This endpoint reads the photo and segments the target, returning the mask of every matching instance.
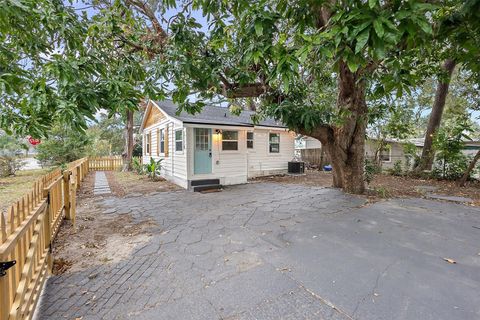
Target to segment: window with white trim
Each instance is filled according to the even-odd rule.
[[[269,136],[269,152],[272,153],[279,153],[280,151],[280,134],[276,133],[270,133]]]
[[[247,134],[247,143],[246,141],[247,145],[247,149],[253,149],[254,147],[254,132],[248,131]]]
[[[146,145],[145,151],[147,155],[150,155],[151,149],[151,144],[150,146],[151,138],[151,133],[147,133],[145,138],[146,142],[145,140],[145,147]]]
[[[227,151],[238,150],[238,131],[230,131],[224,130],[222,133],[222,150]]]
[[[160,129],[159,146],[160,153],[165,153],[165,129]]]
[[[175,131],[175,151],[183,151],[183,129],[179,129]]]
[[[379,155],[379,159],[383,162],[390,162],[391,160],[391,149],[389,146],[385,146],[380,149]]]

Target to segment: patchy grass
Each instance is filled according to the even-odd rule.
[[[49,169],[36,169],[34,170],[26,170],[18,171],[16,175],[4,178],[0,178],[0,211],[5,211],[12,203],[20,198],[32,188],[33,182],[41,176],[49,171]]]

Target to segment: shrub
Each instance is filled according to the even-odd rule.
[[[72,128],[66,126],[61,124],[56,124],[51,129],[49,137],[36,147],[37,152],[36,159],[39,160],[42,166],[49,165],[60,165],[63,163],[69,163],[85,156],[85,151],[87,147],[91,142],[89,138],[84,134],[82,134]]]
[[[133,157],[132,160],[132,169],[139,175],[144,173],[144,168],[139,157]]]
[[[447,160],[443,158],[440,158],[436,160],[432,169],[431,174],[432,177],[437,179],[456,180],[462,177],[467,168],[469,164],[469,161],[468,157],[461,153],[454,156],[450,156]]]
[[[151,157],[149,163],[144,165],[144,167],[145,171],[150,179],[155,180],[156,180],[158,176],[160,176],[161,167],[161,163],[163,159],[156,161]]]
[[[462,122],[458,122],[449,132],[448,128],[440,128],[435,135],[433,143],[434,146],[437,151],[436,157],[431,174],[434,178],[440,178],[450,180],[455,180],[461,177],[466,170],[470,162],[467,156],[462,153],[464,145],[463,139],[470,139],[464,133],[466,130]]]
[[[398,161],[395,161],[392,169],[390,169],[390,173],[395,176],[401,176],[403,174],[402,165],[402,161],[400,160],[396,160]]]
[[[24,163],[21,159],[11,156],[4,156],[0,157],[0,177],[7,177],[13,175],[19,170],[20,170]]]

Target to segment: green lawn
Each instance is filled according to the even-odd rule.
[[[18,171],[16,175],[5,178],[0,178],[0,211],[4,212],[14,201],[20,198],[32,188],[33,182],[37,179],[42,175],[50,170],[46,168],[44,169],[26,170]]]

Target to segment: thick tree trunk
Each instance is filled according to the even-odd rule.
[[[130,171],[131,169],[132,158],[133,154],[134,142],[133,132],[134,112],[133,110],[127,110],[126,115],[125,140],[126,139],[125,143],[124,162],[123,171]]]
[[[446,98],[448,93],[450,79],[455,67],[456,63],[453,59],[447,59],[442,67],[449,77],[444,81],[439,80],[436,91],[434,103],[432,108],[426,133],[422,155],[416,171],[431,170],[434,158],[434,150],[432,149],[433,139],[436,132],[440,125],[445,105]]]
[[[480,159],[480,149],[476,154],[474,158],[473,158],[463,176],[462,176],[458,182],[458,185],[462,187],[466,185],[465,184],[469,177],[471,172],[474,168],[476,164]]]
[[[364,164],[365,142],[367,119],[367,108],[365,98],[365,84],[358,72],[352,74],[345,63],[340,62],[340,70],[338,84],[338,90],[337,107],[341,110],[345,110],[348,114],[342,123],[339,127],[321,126],[310,132],[300,132],[303,134],[309,135],[320,140],[330,158],[333,169],[333,187],[343,188],[346,192],[360,194],[365,191],[364,172]]]

